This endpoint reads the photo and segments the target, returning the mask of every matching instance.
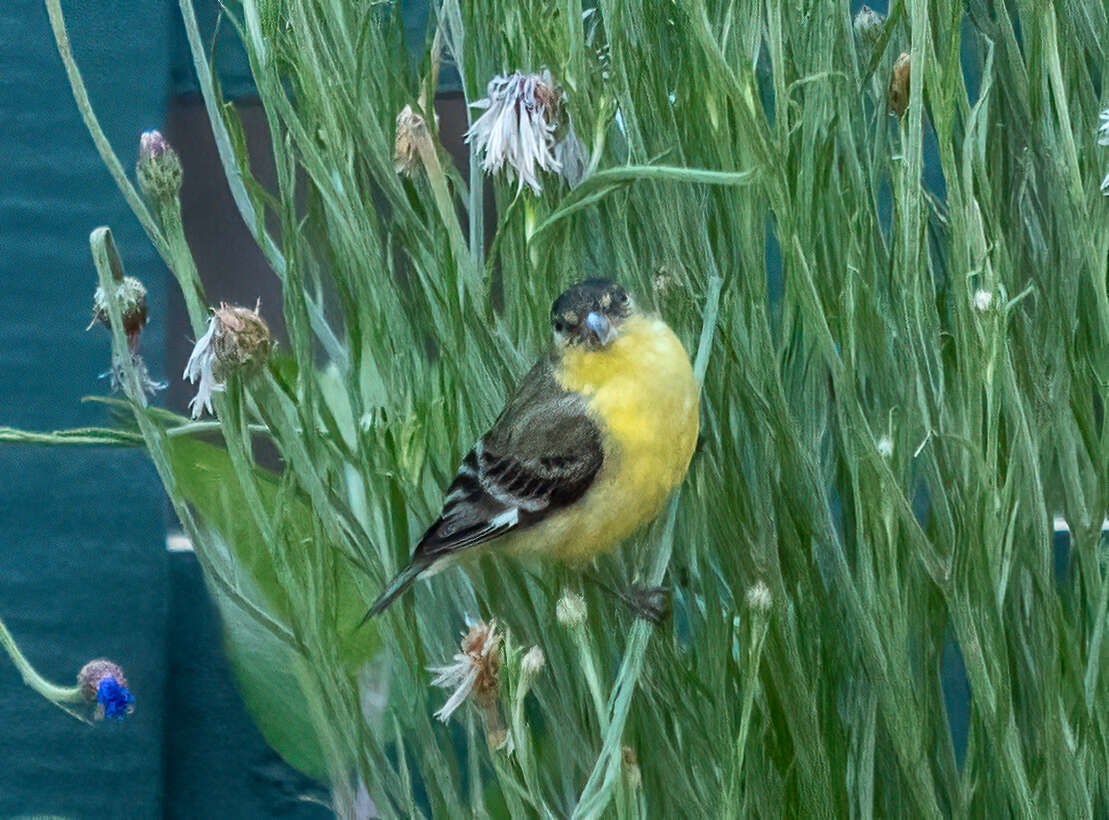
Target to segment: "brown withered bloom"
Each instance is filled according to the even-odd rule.
[[[461,651],[454,656],[454,663],[445,666],[429,668],[436,676],[431,685],[455,690],[435,715],[439,720],[446,722],[457,708],[469,697],[483,710],[496,705],[501,661],[501,650],[502,636],[498,634],[495,620],[488,623],[479,620],[471,625],[461,641]]]
[[[258,305],[252,309],[221,304],[220,308],[214,311],[205,334],[197,341],[188,361],[183,377],[192,383],[199,383],[196,396],[189,402],[193,418],[199,418],[203,411],[213,412],[211,401],[213,393],[224,390],[227,375],[234,371],[254,372],[263,365],[272,351],[274,344],[267,325],[260,315]]]
[[[431,138],[424,118],[415,112],[410,105],[406,105],[396,117],[396,126],[394,152],[394,167],[397,174],[411,176],[419,166],[421,150],[425,150],[431,146]]]
[[[462,639],[459,653],[455,654],[453,663],[446,666],[429,668],[436,675],[431,685],[455,690],[434,716],[445,723],[458,707],[469,698],[477,708],[482,718],[488,744],[492,750],[500,748],[509,742],[507,730],[500,708],[498,691],[502,661],[502,636],[498,634],[496,622],[473,622]]]
[[[890,110],[899,117],[903,114],[909,104],[910,84],[910,53],[904,52],[897,58],[892,69],[888,92],[888,103]]]
[[[118,301],[123,325],[132,352],[137,351],[140,332],[147,322],[148,314],[146,299],[147,289],[137,278],[126,276],[115,286],[115,297]],[[107,295],[103,287],[97,287],[94,296],[93,317],[86,329],[91,329],[98,321],[110,328]]]

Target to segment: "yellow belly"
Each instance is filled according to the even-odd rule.
[[[687,353],[671,329],[658,318],[639,316],[626,320],[620,336],[602,351],[567,348],[558,377],[563,387],[586,396],[590,413],[604,431],[605,461],[592,486],[577,503],[509,539],[513,549],[528,553],[540,553],[571,562],[583,562],[609,549],[657,514],[666,498],[686,474],[699,433],[699,392]]]

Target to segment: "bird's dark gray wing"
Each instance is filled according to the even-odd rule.
[[[407,565],[392,579],[370,607],[366,619],[381,612],[438,559],[509,532],[531,526],[579,499],[593,482],[604,461],[601,431],[589,416],[582,396],[562,389],[553,375],[554,358],[543,358],[528,373],[492,427],[469,451],[448,489],[440,515],[424,534]]]
[[[592,483],[604,460],[601,431],[588,414],[582,396],[562,389],[553,375],[554,358],[543,358],[527,374],[493,426],[469,451],[446,494],[441,515],[429,528],[417,546],[413,560],[432,561],[439,557],[491,539],[512,530],[530,526],[580,498]]]

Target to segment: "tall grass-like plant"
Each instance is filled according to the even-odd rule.
[[[114,299],[106,303],[128,427],[34,440],[136,444],[148,450],[208,577],[245,699],[269,741],[289,762],[329,784],[336,813],[355,816],[372,803],[383,817],[1104,816],[1109,810],[1109,676],[1106,634],[1109,576],[1101,530],[1109,501],[1109,205],[1098,192],[1109,155],[1097,142],[1098,111],[1104,106],[1109,22],[1102,0],[907,0],[854,26],[855,9],[841,0],[710,2],[444,0],[436,3],[424,61],[409,69],[395,5],[367,0],[244,0],[225,11],[245,45],[272,139],[277,188],[257,183],[234,108],[221,99],[190,0],[180,10],[228,183],[282,287],[288,342],[262,370],[232,372],[213,400],[218,421],[194,421],[148,406]],[[494,418],[508,390],[547,343],[549,302],[571,282],[597,274],[618,280],[661,313],[691,350],[702,385],[702,437],[688,478],[662,517],[594,570],[606,586],[662,582],[672,589],[673,618],[655,627],[571,572],[488,557],[440,575],[359,630],[364,607],[405,560],[466,449]],[[493,75],[548,69],[589,158],[577,187],[543,173],[541,194],[496,176],[496,237],[484,245],[480,168],[463,179],[439,145],[428,102],[444,55],[457,62],[468,102],[480,99]],[[173,196],[140,196],[99,129],[68,46],[59,0],[46,2],[78,104],[113,175],[183,290],[194,334],[202,336],[210,317]],[[459,707],[444,725],[433,717],[450,693],[432,687],[431,667],[449,665],[470,617],[494,625],[503,639],[493,693]],[[952,741],[942,672],[944,655],[960,657],[971,692],[966,744]],[[407,104],[427,129],[408,176],[394,167],[394,127]],[[100,284],[109,296],[122,275],[108,230],[91,237]],[[279,474],[258,467],[252,444],[269,438],[283,457]],[[1065,568],[1055,550],[1055,517],[1070,525]]]

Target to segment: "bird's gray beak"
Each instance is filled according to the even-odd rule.
[[[586,335],[593,338],[599,347],[606,345],[615,337],[615,331],[609,319],[603,314],[596,312],[590,312],[583,323]]]

